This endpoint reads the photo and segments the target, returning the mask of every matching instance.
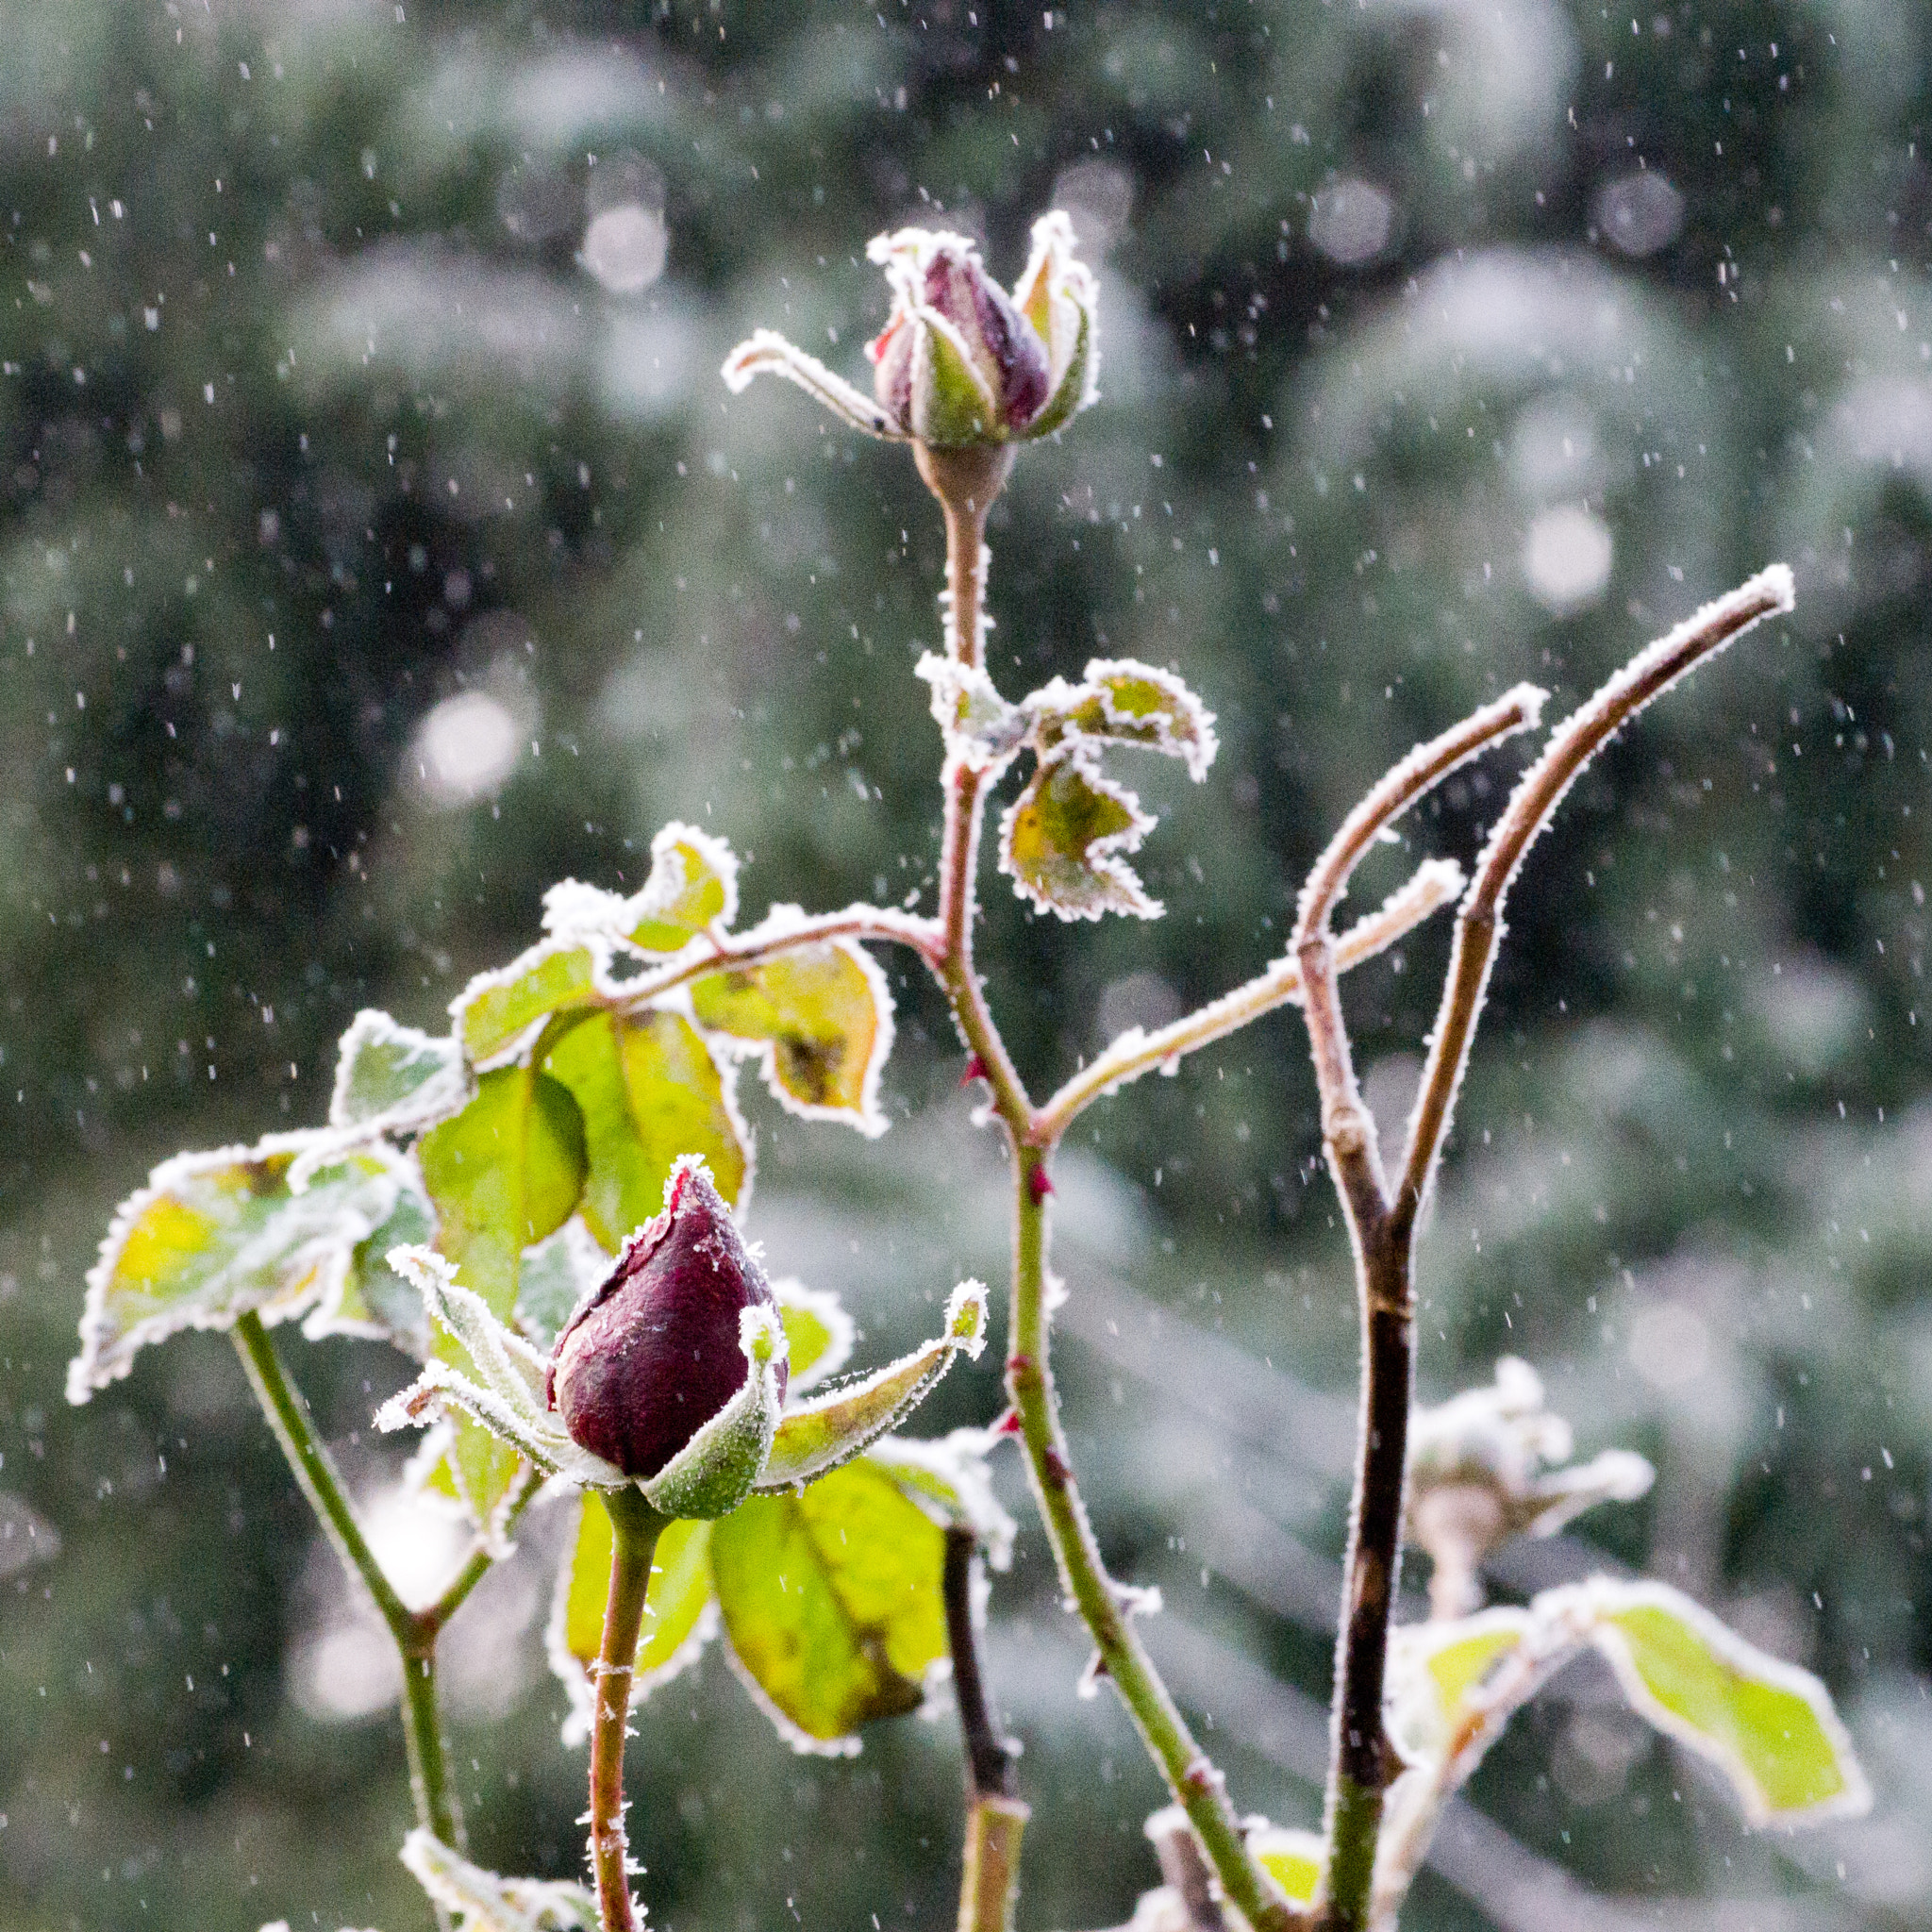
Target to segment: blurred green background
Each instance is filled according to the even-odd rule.
[[[1278,951],[1300,873],[1338,816],[1391,758],[1522,677],[1583,693],[1648,636],[1772,557],[1791,562],[1795,616],[1674,692],[1600,763],[1530,860],[1425,1246],[1426,1394],[1486,1379],[1499,1352],[1537,1363],[1583,1447],[1641,1448],[1658,1482],[1496,1567],[1500,1595],[1611,1562],[1652,1569],[1823,1674],[1848,1713],[1880,1794],[1873,1820],[1800,1838],[1751,1838],[1706,1775],[1628,1720],[1580,1668],[1496,1751],[1409,1917],[1419,1928],[1932,1926],[1927,563],[1932,562],[1932,13],[1913,0],[1675,5],[1635,12],[1553,0],[0,0],[0,1925],[58,1929],[427,1924],[394,1857],[407,1818],[400,1740],[366,1628],[330,1566],[220,1336],[150,1351],[131,1377],[76,1411],[63,1404],[84,1273],[115,1202],[175,1148],[239,1141],[321,1118],[334,1041],[365,1003],[431,1027],[471,973],[535,935],[541,891],[562,874],[634,886],[651,833],[673,815],[732,838],[752,912],[931,899],[938,738],[909,670],[937,638],[938,520],[902,451],[865,442],[762,385],[729,398],[716,371],[755,325],[782,328],[851,374],[885,310],[871,234],[908,220],[959,226],[1010,276],[1028,224],[1057,201],[1102,277],[1102,404],[1059,442],[1028,450],[995,516],[993,670],[1014,694],[1094,653],[1171,660],[1219,713],[1224,754],[1199,790],[1140,768],[1164,820],[1141,858],[1168,916],[1068,929],[990,890],[982,960],[1029,1079],[1041,1091],[1122,1026],[1158,1022]],[[1355,1368],[1344,1251],[1291,1013],[1092,1113],[1061,1185],[1067,1397],[1109,1559],[1122,1576],[1160,1584],[1155,1650],[1222,1754],[1242,1809],[1310,1823],[1325,1694]],[[959,1824],[950,1721],[882,1726],[843,1761],[791,1757],[714,1657],[641,1714],[635,1836],[655,1923],[670,1928],[950,1924]],[[886,1140],[799,1126],[754,1097],[762,1169],[751,1226],[777,1264],[841,1289],[882,1351],[922,1332],[960,1270],[998,1277],[1004,1187],[941,1008],[888,960],[904,991]],[[997,1584],[991,1664],[1036,1809],[1021,1923],[1032,1929],[1124,1919],[1155,1871],[1139,1826],[1156,1782],[1117,1707],[1073,1687],[1082,1660],[1036,1532]],[[540,1519],[451,1638],[452,1716],[476,1855],[502,1870],[577,1869],[582,1757],[558,1740],[541,1635],[554,1534]],[[1374,1105],[1403,1110],[1447,934],[1441,928],[1359,974],[1348,997]],[[363,1439],[406,1364],[372,1345],[285,1341],[379,1518],[394,1456]],[[1360,899],[1386,890],[1423,849],[1467,856],[1519,759],[1509,754],[1446,788]],[[998,1404],[996,1353],[954,1377],[925,1423],[983,1420]]]

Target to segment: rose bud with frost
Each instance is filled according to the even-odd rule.
[[[1074,236],[1065,212],[1054,210],[1034,223],[1030,260],[1010,296],[988,275],[972,240],[950,232],[908,228],[874,238],[867,254],[885,270],[894,299],[887,324],[866,351],[874,363],[875,402],[772,330],[758,330],[725,360],[724,379],[737,392],[758,373],[780,374],[813,394],[851,425],[874,435],[942,450],[1000,445],[1051,434],[1096,398],[1095,283],[1090,271],[1074,258]]]
[[[751,1370],[741,1337],[742,1312],[757,1307],[778,1312],[771,1288],[700,1158],[685,1157],[674,1167],[665,1210],[628,1240],[609,1278],[573,1315],[558,1337],[546,1379],[545,1398],[578,1445],[637,1479],[654,1478],[739,1391]],[[782,1358],[775,1364],[779,1398],[784,1392],[788,1369]]]

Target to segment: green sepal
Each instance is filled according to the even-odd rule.
[[[768,1307],[754,1305],[741,1310],[741,1340],[750,1369],[745,1380],[728,1403],[708,1421],[656,1476],[636,1485],[655,1510],[669,1519],[714,1519],[730,1514],[751,1492],[770,1456],[780,1414],[781,1397],[776,1371],[787,1348],[782,1324]]]
[[[291,1188],[291,1171],[321,1136],[294,1134],[270,1137],[254,1145],[179,1155],[153,1169],[147,1184],[119,1208],[88,1278],[78,1353],[67,1370],[67,1398],[76,1404],[128,1371],[139,1349],[184,1328],[225,1329],[251,1310],[274,1324],[335,1299],[341,1288],[357,1246],[391,1214],[403,1183],[403,1158],[378,1146],[329,1157],[308,1172],[306,1186]]]
[[[769,1494],[808,1483],[848,1461],[894,1426],[919,1404],[961,1351],[975,1357],[985,1343],[986,1292],[982,1284],[971,1280],[957,1287],[947,1305],[945,1331],[941,1337],[885,1368],[837,1390],[791,1406],[780,1422],[756,1489]]]
[[[1038,414],[1019,434],[1023,440],[1033,441],[1059,430],[1091,398],[1090,394],[1090,364],[1093,355],[1094,325],[1091,309],[1081,307],[1074,351],[1059,381]],[[1038,321],[1030,309],[1026,316],[1045,341],[1050,325],[1043,316]]]
[[[914,439],[941,448],[1001,441],[996,401],[974,364],[970,351],[952,325],[935,311],[922,307],[915,310],[908,325],[915,329],[911,369],[910,428]]]

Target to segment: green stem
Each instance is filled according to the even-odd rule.
[[[612,1564],[601,1647],[595,1670],[595,1696],[590,1779],[591,1811],[590,1855],[595,1876],[604,1932],[636,1932],[637,1920],[629,1890],[629,1865],[623,1790],[623,1759],[631,1690],[654,1552],[666,1522],[635,1488],[627,1487],[604,1496],[614,1532]]]
[[[397,1648],[405,1682],[405,1735],[412,1799],[418,1823],[452,1849],[463,1850],[466,1838],[457,1792],[451,1778],[436,1705],[434,1650],[444,1615],[412,1612],[400,1597],[365,1539],[332,1458],[312,1427],[305,1404],[286,1374],[259,1315],[252,1311],[238,1318],[233,1334],[249,1383],[301,1491],[343,1565],[365,1585]]]
[[[1050,1192],[1046,1149],[1020,1150],[1016,1199],[1016,1241],[1008,1389],[1020,1425],[1035,1495],[1066,1588],[1096,1643],[1100,1667],[1114,1685],[1189,1820],[1227,1899],[1257,1932],[1286,1932],[1302,1922],[1248,1851],[1220,1773],[1198,1745],[1142,1647],[1109,1579],[1073,1474],[1052,1384],[1045,1296],[1048,1234],[1045,1202]]]

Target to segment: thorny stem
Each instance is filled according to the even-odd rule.
[[[1685,671],[1763,616],[1790,607],[1790,574],[1778,565],[1703,610],[1641,655],[1556,732],[1544,753],[1520,781],[1486,845],[1458,919],[1448,976],[1398,1183],[1392,1194],[1383,1173],[1373,1124],[1357,1086],[1339,994],[1330,917],[1356,863],[1383,827],[1467,758],[1501,736],[1535,722],[1541,694],[1524,686],[1418,750],[1391,772],[1351,814],[1314,868],[1302,895],[1294,943],[1322,1107],[1324,1143],[1348,1225],[1362,1305],[1362,1432],[1351,1513],[1327,1792],[1328,1864],[1324,1924],[1362,1932],[1368,1925],[1388,1772],[1382,1713],[1389,1629],[1399,1570],[1407,1432],[1413,1385],[1412,1253],[1417,1216],[1449,1124],[1502,925],[1501,906],[1524,855],[1597,746]]]
[[[946,1532],[942,1590],[955,1690],[966,1757],[967,1803],[958,1932],[1009,1932],[1017,1898],[1020,1844],[1030,1808],[1018,1798],[1013,1752],[998,1731],[988,1704],[973,1601],[977,1539],[973,1529],[956,1526]]]
[[[611,1574],[596,1674],[590,1777],[590,1850],[604,1932],[635,1932],[637,1918],[629,1889],[630,1866],[625,1819],[623,1762],[632,1683],[654,1553],[665,1521],[635,1488],[627,1486],[605,1495],[614,1535]]]
[[[946,765],[941,885],[942,952],[934,968],[1014,1150],[1017,1191],[1008,1387],[1027,1455],[1030,1478],[1063,1582],[1095,1642],[1099,1658],[1189,1817],[1226,1895],[1257,1932],[1289,1932],[1302,1922],[1247,1850],[1220,1773],[1199,1747],[1130,1625],[1103,1561],[1074,1477],[1049,1373],[1046,1295],[1050,1144],[1034,1144],[1034,1110],[986,1003],[972,961],[976,861],[984,794],[983,777],[956,758]],[[981,461],[981,453],[940,453],[914,445],[923,476],[941,505],[947,538],[946,639],[949,657],[971,667],[980,661],[984,625],[986,511],[1005,474],[1004,462]]]
[[[403,1669],[405,1734],[411,1793],[419,1824],[454,1850],[464,1849],[465,1834],[458,1794],[449,1772],[436,1699],[434,1649],[443,1624],[489,1563],[480,1550],[457,1580],[464,1587],[426,1611],[413,1611],[404,1603],[366,1541],[334,1461],[314,1430],[302,1399],[286,1374],[259,1315],[252,1311],[238,1318],[233,1333],[248,1381],[301,1491],[344,1566],[365,1585],[395,1644]]]

